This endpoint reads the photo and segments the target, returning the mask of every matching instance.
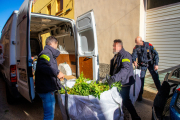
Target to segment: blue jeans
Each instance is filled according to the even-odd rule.
[[[47,93],[38,93],[38,94],[42,100],[44,113],[44,116],[43,120],[53,120],[54,119],[55,105],[55,101],[56,103],[55,98],[54,92],[49,92]]]

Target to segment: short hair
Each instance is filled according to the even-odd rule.
[[[46,40],[46,45],[50,45],[52,41],[53,42],[58,42],[58,40],[53,36],[49,36]]]
[[[116,39],[115,38],[114,43],[118,43],[122,45],[123,47],[123,43],[121,39]]]

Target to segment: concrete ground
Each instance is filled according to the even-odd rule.
[[[0,120],[43,120],[43,109],[41,99],[37,97],[34,102],[35,103],[31,103],[25,99],[23,99],[23,98],[18,101],[17,102],[17,103],[13,105],[9,105],[6,100],[6,96],[5,83],[1,78],[0,81]],[[62,118],[60,110],[58,105],[56,102],[55,116],[54,120],[62,120]]]
[[[141,120],[151,120],[152,114],[152,109],[153,101],[155,97],[155,93],[144,90],[143,97],[143,101],[141,102],[137,102],[137,100],[135,104],[135,108],[137,112],[137,113],[141,118]],[[128,110],[125,110],[125,120],[131,120],[130,114],[126,111]]]
[[[6,102],[6,98],[5,83],[1,78],[0,81],[0,120],[42,120],[43,118],[43,112],[42,103],[40,99],[40,98],[37,97],[34,102],[35,103],[31,103],[24,99],[19,100],[16,104],[12,105],[10,105]],[[153,98],[154,100],[155,94],[152,93],[147,91],[144,91],[144,93],[143,97],[145,97],[145,98],[141,103],[137,102],[135,103],[135,107],[137,111],[137,112],[142,119],[143,120],[151,120],[151,114],[152,114],[151,110],[153,102],[152,103]],[[56,102],[55,116],[54,120],[62,120],[62,118],[60,110],[58,105]]]
[[[141,102],[136,102],[135,104],[135,108],[138,114],[141,118],[141,120],[151,120],[152,114],[152,108],[153,102],[152,101],[147,99],[143,99],[143,101]]]

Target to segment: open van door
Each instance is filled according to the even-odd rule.
[[[77,30],[78,52],[78,72],[80,75],[83,71],[83,73],[86,78],[90,78],[92,80],[98,80],[99,78],[99,63],[98,48],[96,31],[94,15],[93,10],[90,11],[78,17],[76,23]]]
[[[28,101],[33,102],[31,101],[35,98],[34,81],[33,83],[32,66],[31,52],[30,45],[30,20],[32,1],[30,0],[25,0],[21,6],[19,10],[18,18],[17,23],[17,32],[16,41],[17,39],[16,47],[16,51],[17,69],[17,84],[18,90],[22,96],[24,96]]]

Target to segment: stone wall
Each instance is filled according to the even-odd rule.
[[[100,63],[99,66],[99,71],[100,79],[102,79],[106,77],[106,74],[109,74],[110,70],[110,64]]]

